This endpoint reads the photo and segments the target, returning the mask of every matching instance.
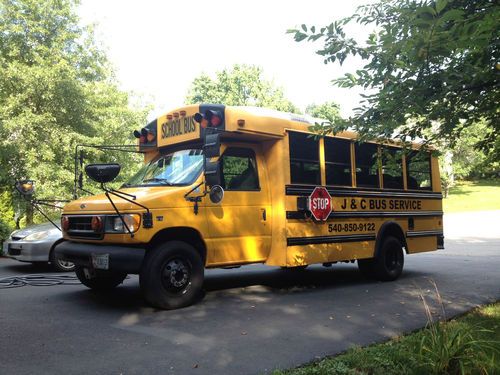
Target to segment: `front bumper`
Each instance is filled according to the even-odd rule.
[[[102,245],[83,243],[78,243],[70,241],[65,241],[55,247],[56,255],[65,260],[73,263],[78,266],[92,268],[92,263],[91,258],[92,254],[102,255],[109,254],[109,270],[126,272],[132,274],[139,274],[145,254],[145,249],[140,247],[136,247],[110,244]]]
[[[20,240],[16,241],[8,240],[3,243],[3,251],[5,255],[11,258],[15,259],[19,261],[30,262],[49,262],[50,251],[55,241],[26,241]]]

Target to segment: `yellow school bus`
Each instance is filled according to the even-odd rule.
[[[59,256],[76,264],[76,275],[84,285],[96,290],[114,288],[129,274],[139,274],[141,290],[147,302],[158,308],[171,309],[191,305],[201,295],[205,268],[230,267],[258,263],[298,270],[312,264],[330,265],[336,262],[357,260],[360,271],[367,276],[382,280],[394,280],[402,273],[404,255],[443,248],[442,198],[437,158],[427,151],[419,151],[418,145],[402,148],[394,142],[357,143],[357,134],[347,131],[334,136],[316,137],[308,130],[315,120],[307,117],[262,108],[202,104],[186,106],[166,113],[135,133],[146,163],[138,173],[116,191],[106,185],[119,173],[120,165],[86,165],[87,175],[101,184],[104,194],[81,198],[66,205],[62,217],[64,242],[56,248]]]

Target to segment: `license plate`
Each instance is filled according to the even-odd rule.
[[[109,254],[91,254],[92,264],[93,268],[97,269],[108,270],[109,268]]]

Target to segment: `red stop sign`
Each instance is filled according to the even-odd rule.
[[[325,221],[329,216],[332,211],[331,197],[326,188],[322,187],[315,187],[315,188],[309,197],[309,210],[317,221]]]

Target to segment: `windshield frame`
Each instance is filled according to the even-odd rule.
[[[160,151],[158,155],[157,155],[147,163],[142,166],[128,181],[122,184],[120,188],[154,187],[180,187],[189,186],[193,184],[197,181],[204,170],[203,163],[197,174],[188,182],[182,183],[167,183],[167,180],[163,181],[159,178],[157,182],[152,181],[147,183],[134,184],[130,184],[129,181],[136,177],[144,169],[144,174],[141,179],[144,183],[144,178],[148,170],[153,164],[157,163],[160,159],[173,154],[180,151],[197,150],[202,151],[202,148],[200,144],[192,144],[178,147],[165,149]],[[203,156],[203,152],[199,155]]]

